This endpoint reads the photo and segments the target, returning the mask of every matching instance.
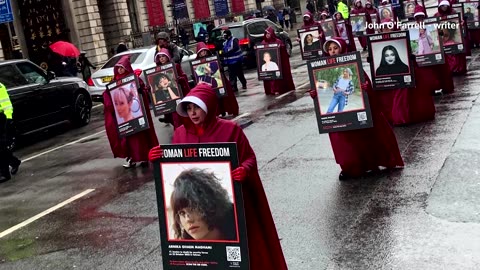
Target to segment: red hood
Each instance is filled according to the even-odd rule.
[[[209,54],[210,56],[211,54],[211,53],[207,46],[204,42],[200,42],[198,43],[197,43],[196,47],[197,57],[196,57],[197,59],[201,57],[198,56],[198,53],[202,50],[206,50]]]
[[[443,16],[452,14],[452,9],[451,4],[449,0],[438,0],[438,10],[439,14]],[[448,3],[448,7],[446,11],[441,10],[440,5],[446,3],[444,4]]]
[[[128,55],[124,55],[126,56],[121,57],[119,61],[115,64],[114,69],[114,79],[117,80],[125,77],[133,73],[133,69],[130,62],[130,56]],[[123,75],[118,74],[118,69],[119,67],[123,67],[126,71]]]
[[[264,37],[264,41],[271,42],[276,41],[277,37],[273,28],[272,27],[268,27],[265,31]],[[269,40],[266,38],[266,34],[267,32],[271,35]]]
[[[330,39],[325,42],[323,48],[326,55],[328,56],[328,46],[330,42],[335,42],[341,49],[341,54],[343,54],[347,53],[348,46],[346,42],[343,38],[339,37],[335,37]]]
[[[183,122],[184,122],[187,129],[191,129],[195,127],[193,123],[188,117],[184,108],[184,103],[193,103],[203,109],[207,108],[207,114],[204,125],[204,129],[211,125],[211,124],[215,122],[217,115],[217,104],[218,100],[215,92],[210,85],[206,84],[199,84],[191,90],[182,100],[177,106],[176,110],[178,114],[185,118]]]
[[[314,26],[315,23],[313,14],[309,11],[305,12],[305,13],[303,17],[308,16],[308,20],[303,20],[304,22],[304,26],[307,27]]]
[[[161,48],[159,52],[158,51],[156,55],[155,56],[155,62],[158,63],[159,63],[159,58],[162,54],[163,55],[167,56],[169,60],[171,60],[171,56],[168,50],[169,49],[163,48]]]
[[[414,16],[417,16],[423,14],[425,17],[426,15],[426,11],[424,7],[420,5],[417,4],[415,7],[414,12]]]

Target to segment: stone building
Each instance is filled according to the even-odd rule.
[[[190,29],[194,22],[205,21],[212,21],[217,18],[220,10],[226,14],[220,17],[231,16],[251,13],[252,10],[259,9],[267,5],[273,5],[279,8],[284,5],[283,0],[262,0],[265,2],[255,2],[260,0],[173,0],[167,1],[157,0],[11,0],[14,17],[14,22],[10,24],[11,30],[10,37],[1,34],[5,32],[0,26],[0,36],[2,48],[0,52],[0,58],[7,59],[22,57],[30,59],[38,64],[49,62],[48,45],[59,40],[69,41],[74,44],[81,50],[86,52],[88,57],[93,64],[104,63],[108,58],[110,50],[115,49],[120,42],[127,41],[128,47],[134,47],[132,40],[133,33],[143,35],[145,43],[151,42],[152,39],[145,39],[150,33],[163,27],[171,26],[174,21],[173,16],[173,6],[176,12],[177,22],[186,23]]]

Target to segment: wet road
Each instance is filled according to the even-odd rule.
[[[254,71],[247,73],[249,90],[240,93],[238,98],[242,115],[240,123],[250,123],[245,131],[257,155],[261,175],[270,203],[289,268],[294,270],[335,269],[480,269],[480,179],[479,175],[480,139],[476,135],[480,127],[480,107],[477,101],[480,91],[479,50],[475,51],[466,78],[456,78],[456,91],[453,95],[436,97],[437,113],[435,121],[395,129],[406,165],[405,169],[389,174],[348,182],[338,182],[339,168],[335,162],[327,135],[318,135],[312,100],[305,94],[307,79],[306,69],[298,55],[297,45],[297,55],[291,59],[297,91],[281,97],[266,97]],[[17,153],[24,161],[18,174],[10,181],[0,185],[0,269],[161,269],[161,256],[154,186],[150,168],[123,169],[121,159],[113,159],[103,128],[102,106],[96,108],[91,124],[81,129],[62,128],[30,138]],[[161,143],[169,142],[173,130],[156,121],[156,130]],[[69,199],[74,200],[48,213],[43,212]],[[30,223],[21,223],[39,214],[46,214]]]

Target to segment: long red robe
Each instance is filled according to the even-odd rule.
[[[114,157],[126,158],[130,157],[133,162],[148,161],[148,154],[150,149],[158,144],[158,140],[156,135],[149,108],[149,102],[143,81],[139,79],[140,84],[139,93],[142,97],[146,110],[147,108],[146,114],[149,125],[149,129],[137,133],[123,138],[119,138],[116,121],[115,111],[112,99],[108,91],[107,90],[103,92],[104,108],[104,115],[105,127],[107,135],[112,151]],[[122,65],[127,71],[121,75],[117,72],[117,65],[114,69],[114,80],[118,80],[127,76],[133,73],[133,72],[128,55],[119,60],[118,64]]]
[[[239,164],[247,170],[247,176],[242,185],[248,240],[248,244],[251,270],[286,270],[287,266],[279,240],[275,225],[264,189],[259,174],[255,154],[247,138],[240,127],[234,122],[217,118],[214,113],[217,106],[217,99],[210,86],[200,84],[191,90],[190,95],[198,97],[202,99],[207,106],[208,112],[202,132],[198,132],[193,123],[186,117],[184,121],[185,125],[180,127],[175,130],[172,141],[173,144],[196,143],[208,143],[233,142],[237,143]],[[195,95],[199,91],[203,91],[204,95]],[[201,96],[209,96],[203,100]]]
[[[283,79],[275,80],[264,80],[264,89],[266,95],[282,94],[295,89],[295,87],[292,76],[291,71],[290,63],[288,54],[286,50],[285,45],[281,40],[276,37],[275,33],[273,28],[269,27],[265,30],[270,33],[271,37],[267,40],[265,36],[261,44],[265,45],[268,44],[280,44],[280,50],[281,66],[280,66],[282,73]]]
[[[218,114],[228,113],[234,116],[239,116],[239,106],[234,92],[231,83],[227,78],[222,70],[220,70],[222,78],[227,95],[228,96],[220,97],[219,99],[217,113]],[[206,50],[209,55],[207,57],[211,55],[211,53],[206,44],[202,42],[198,42],[196,47],[197,55],[197,60],[201,58],[198,55],[199,51]]]
[[[373,128],[362,129],[329,133],[330,140],[337,164],[339,164],[343,172],[352,177],[358,177],[371,170],[377,170],[379,166],[390,168],[400,167],[404,166],[395,135],[391,127],[382,112],[381,107],[376,95],[372,88],[371,82],[367,74],[364,73],[365,78],[368,83],[368,87],[366,91],[368,96],[373,122]],[[341,44],[342,54],[347,52],[347,45],[343,38],[333,38]]]

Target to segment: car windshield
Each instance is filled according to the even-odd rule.
[[[117,64],[120,59],[126,55],[128,55],[130,56],[130,60],[132,64],[141,63],[143,60],[145,56],[144,55],[146,54],[139,52],[135,52],[137,53],[126,54],[115,56],[110,59],[102,68],[103,69],[111,68],[115,66],[115,64]]]
[[[228,29],[232,32],[232,36],[236,38],[241,39],[245,38],[245,35],[243,27],[242,27],[238,26],[240,27],[230,28]],[[218,41],[223,40],[223,30],[221,29],[217,29],[212,32],[212,36],[213,40]]]

